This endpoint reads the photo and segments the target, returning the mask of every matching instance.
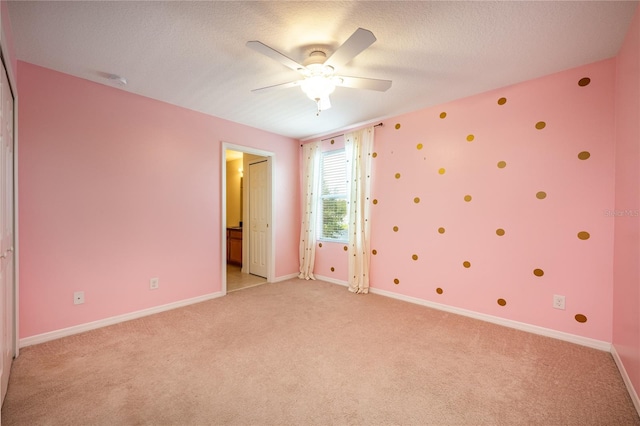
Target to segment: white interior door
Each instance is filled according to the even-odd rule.
[[[255,163],[249,165],[249,215],[250,219],[249,240],[249,273],[267,278],[267,248],[269,225],[270,199],[269,188],[269,178],[268,161],[264,161]]]
[[[1,101],[0,110],[0,209],[0,295],[2,299],[0,303],[0,319],[2,323],[2,337],[0,341],[0,366],[1,400],[4,401],[8,385],[11,367],[15,352],[14,341],[14,243],[14,225],[13,160],[14,139],[13,124],[13,111],[14,101],[4,65],[0,71],[0,97]]]

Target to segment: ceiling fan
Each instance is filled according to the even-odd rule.
[[[327,53],[321,48],[313,49],[307,58],[300,64],[281,53],[258,41],[247,41],[246,46],[279,62],[302,75],[303,79],[251,90],[255,93],[300,86],[305,94],[317,103],[317,116],[322,111],[331,107],[329,96],[334,90],[336,86],[352,88],[373,90],[382,92],[387,90],[392,86],[392,81],[348,76],[336,75],[335,70],[350,61],[365,49],[375,42],[376,38],[371,31],[359,27],[333,54],[327,58]]]

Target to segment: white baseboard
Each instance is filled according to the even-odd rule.
[[[640,400],[637,393],[620,357],[615,348],[615,345],[611,344],[611,353],[625,384],[629,394],[638,413],[640,416]]]
[[[226,295],[222,292],[217,292],[206,295],[184,300],[129,313],[70,327],[19,339],[18,346],[20,348],[42,343],[72,335],[127,321],[161,312],[186,306],[217,298]],[[298,273],[294,273],[275,278],[272,282],[279,282],[297,278]],[[329,278],[323,276],[323,280],[329,281]]]
[[[225,294],[221,292],[217,292],[209,294],[179,301],[142,310],[91,322],[49,332],[27,337],[19,340],[19,347],[21,348],[57,339],[68,336],[127,321],[154,314],[202,302],[220,297]]]
[[[396,299],[452,313],[520,330],[561,340],[609,352],[611,351],[611,344],[607,342],[571,334],[529,324],[472,311],[412,297],[374,288],[369,288],[370,293],[377,294]]]
[[[274,278],[274,280],[270,282],[276,283],[299,277],[298,276],[298,273],[294,273],[290,274]]]
[[[376,294],[468,317],[553,338],[609,352],[614,353],[613,347],[610,343],[528,324],[476,312],[472,311],[378,289],[372,287],[368,290],[373,294]],[[126,321],[212,299],[223,296],[223,292],[217,292],[168,304],[71,327],[24,338],[19,341],[20,348],[115,324]],[[348,286],[348,282],[316,274],[316,279],[342,286]],[[279,282],[298,277],[298,273],[294,273],[276,278],[273,282]],[[634,391],[635,396],[634,403],[639,408],[638,398]],[[620,368],[622,365],[618,358],[614,355],[617,364]]]
[[[315,276],[317,280],[325,281],[330,283],[348,287],[348,282],[324,276],[319,275],[315,275]]]
[[[508,327],[569,342],[605,351],[610,352],[612,345],[608,342],[575,335],[546,328],[476,312],[425,300],[371,287],[370,286],[369,293],[376,294],[440,310]],[[344,286],[348,286],[347,282],[323,276],[316,275],[317,279]]]

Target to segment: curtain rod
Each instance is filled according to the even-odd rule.
[[[344,136],[344,132],[343,134],[341,134],[330,137],[323,139],[321,139],[321,141],[325,141],[330,139],[339,137]],[[381,122],[377,124],[372,127],[379,127],[385,125]]]

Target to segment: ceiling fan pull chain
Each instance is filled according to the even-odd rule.
[[[316,116],[320,116],[319,115],[321,111],[320,98],[317,98],[315,99],[317,107],[317,111]]]

